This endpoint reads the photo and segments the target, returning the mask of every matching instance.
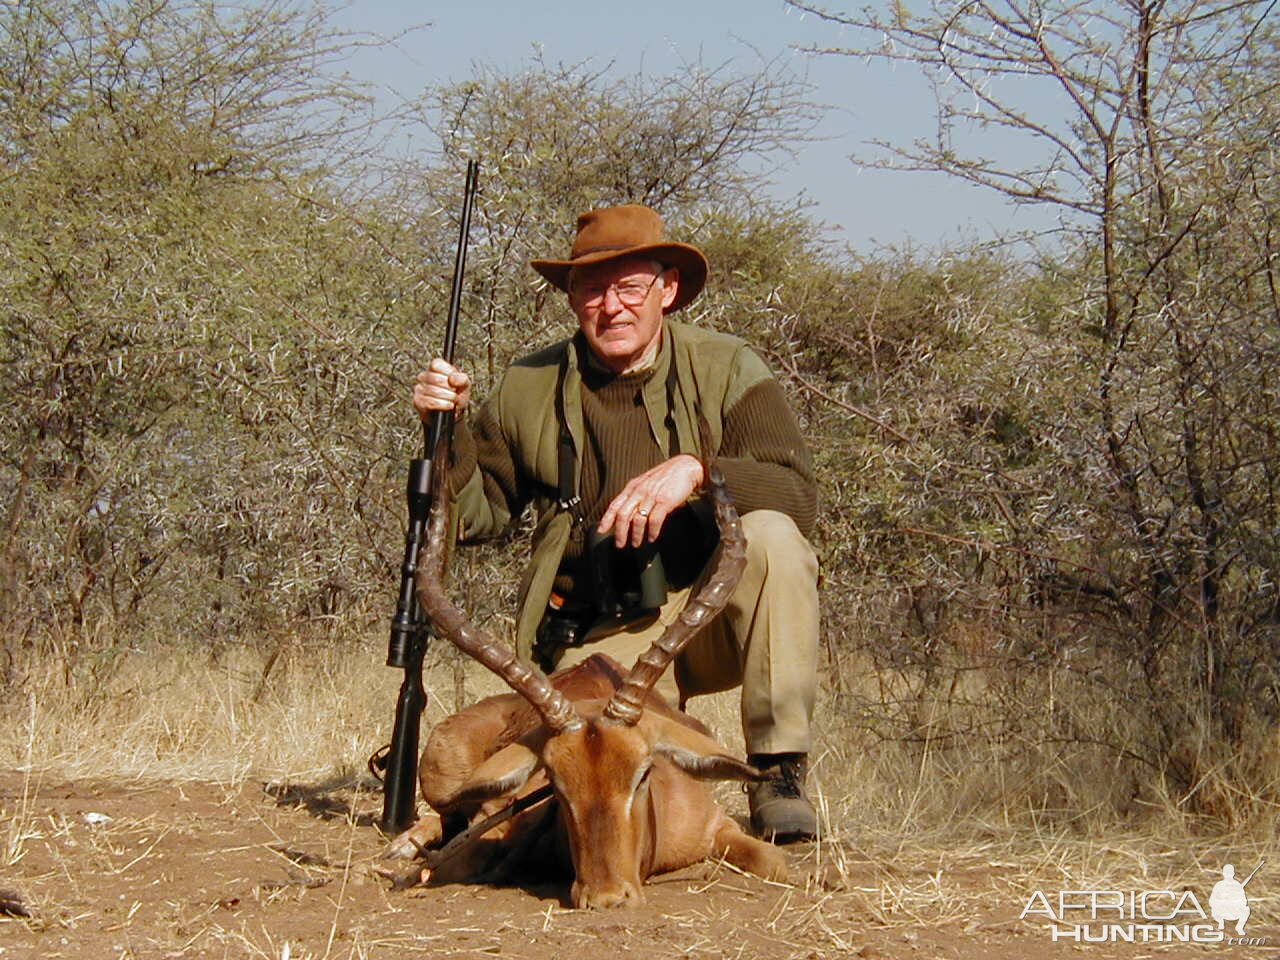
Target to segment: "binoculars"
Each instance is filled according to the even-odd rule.
[[[645,544],[638,548],[615,548],[612,533],[601,535],[592,530],[588,535],[585,562],[590,571],[591,586],[594,595],[591,607],[566,610],[549,607],[538,628],[533,655],[538,665],[548,672],[554,669],[557,651],[580,645],[593,626],[611,621],[618,623],[639,619],[656,613],[666,601],[667,585],[662,559],[654,544]]]
[[[654,613],[662,607],[667,597],[667,582],[661,556],[655,543],[645,543],[638,547],[625,546],[621,548],[615,546],[612,532],[601,534],[592,529],[588,532],[586,561],[592,577],[597,615],[602,619],[628,620]]]

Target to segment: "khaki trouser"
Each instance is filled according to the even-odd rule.
[[[813,549],[787,514],[759,509],[741,517],[747,541],[747,565],[741,580],[724,611],[691,640],[655,688],[675,704],[698,695],[742,687],[741,710],[747,753],[808,752],[817,675],[818,633],[817,562]],[[595,653],[605,653],[629,667],[680,613],[690,593],[687,589],[672,592],[656,618],[618,628],[594,628],[580,645],[559,652],[556,668],[570,667]]]

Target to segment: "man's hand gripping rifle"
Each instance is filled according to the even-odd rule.
[[[370,769],[376,774],[383,769],[384,803],[380,827],[386,834],[397,834],[414,823],[421,714],[426,702],[422,679],[422,666],[430,625],[421,612],[415,592],[415,574],[431,508],[432,457],[443,434],[447,442],[453,428],[453,411],[436,411],[424,426],[424,457],[411,461],[407,486],[408,522],[397,606],[391,627],[387,665],[405,670],[398,697],[391,745],[370,759]],[[468,165],[442,357],[453,363],[472,207],[478,182],[478,162],[469,160]]]

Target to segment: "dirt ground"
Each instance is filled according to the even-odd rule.
[[[1012,882],[1010,865],[970,854],[914,864],[895,862],[833,842],[788,847],[794,883],[773,885],[710,863],[654,879],[646,888],[646,902],[635,910],[597,912],[569,910],[562,885],[498,888],[464,885],[397,890],[375,873],[384,843],[373,822],[380,810],[380,793],[349,783],[276,785],[248,782],[236,789],[207,783],[33,782],[0,774],[0,913],[0,960],[39,958],[196,958],[200,957],[329,958],[454,957],[583,958],[605,949],[633,958],[977,958],[1181,956],[1226,950],[1233,955],[1277,957],[1272,948],[1052,944],[1041,923],[1019,919],[1027,881]]]

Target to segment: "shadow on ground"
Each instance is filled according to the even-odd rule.
[[[269,782],[261,784],[263,792],[282,808],[301,808],[315,818],[328,821],[338,819],[350,822],[361,827],[377,827],[377,821],[369,811],[372,794],[380,793],[382,787],[370,777],[354,776],[335,776],[314,784]]]

